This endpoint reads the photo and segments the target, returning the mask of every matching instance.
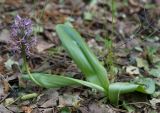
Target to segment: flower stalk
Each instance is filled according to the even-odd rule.
[[[26,49],[25,45],[22,44],[21,52],[22,56],[25,69],[25,70],[29,76],[32,81],[36,83],[36,84],[41,86],[32,75],[30,72],[29,67],[27,62],[27,58],[25,50],[25,47]]]

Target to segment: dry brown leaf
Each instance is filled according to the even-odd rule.
[[[4,88],[4,93],[8,93],[8,92],[10,88],[10,84],[7,82],[9,81],[3,80],[2,81]]]
[[[48,49],[54,46],[54,44],[53,43],[49,43],[41,39],[40,40],[39,38],[38,43],[36,46],[37,52],[39,53],[43,52]]]
[[[6,0],[5,3],[9,5],[14,5],[15,6],[19,5],[24,1],[20,0]]]
[[[139,75],[140,73],[138,68],[134,66],[127,66],[126,69],[126,73],[130,75]]]
[[[89,113],[116,113],[116,111],[115,111],[110,107],[102,104],[102,105],[95,103],[93,103],[89,105]]]
[[[133,0],[129,0],[130,5],[134,6],[135,7],[139,6],[139,3],[137,1]]]
[[[27,106],[24,106],[21,108],[24,113],[31,113],[33,109],[31,107]]]

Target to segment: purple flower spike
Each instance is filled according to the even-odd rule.
[[[28,56],[30,55],[30,51],[31,47],[35,45],[36,43],[36,39],[31,37],[32,33],[32,22],[31,20],[26,18],[21,18],[18,14],[15,18],[15,20],[12,26],[11,27],[11,43],[10,41],[12,48],[12,49],[14,52],[21,53],[22,49],[22,45],[25,46],[25,51]]]

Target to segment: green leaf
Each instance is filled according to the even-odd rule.
[[[21,96],[21,100],[27,100],[32,99],[37,97],[39,95],[36,93],[30,93],[32,94],[28,94]]]
[[[90,12],[84,12],[84,20],[86,20],[91,21],[93,18],[93,14]]]
[[[156,69],[151,69],[149,72],[149,74],[155,77],[156,77],[160,78],[160,68]]]
[[[128,102],[127,104],[124,100],[122,105],[128,112],[129,113],[134,113],[135,112],[135,108],[131,107],[133,106],[128,105]]]
[[[129,93],[129,92],[133,92],[137,89],[139,85],[132,84],[128,83],[124,83],[118,82],[116,83],[114,83],[110,84],[109,89],[109,98],[110,102],[116,105],[118,104],[120,94]]]
[[[60,109],[60,113],[71,113],[68,107],[64,107]]]
[[[137,67],[142,68],[146,69],[144,70],[149,70],[149,66],[147,61],[141,58],[136,57],[138,58],[136,58],[137,66]]]
[[[37,83],[38,81],[38,85],[39,83],[41,87],[50,88],[58,88],[67,86],[78,85],[82,85],[95,89],[99,90],[103,92],[104,92],[104,89],[102,87],[92,83],[81,80],[76,79],[68,77],[61,76],[48,74],[40,73],[31,73],[33,77],[33,79],[34,77]],[[27,75],[23,75],[22,78],[25,79],[30,79],[30,77],[26,74]]]
[[[56,30],[60,39],[62,43],[62,44],[67,51],[70,55],[74,61],[81,70],[84,73],[87,80],[95,84],[100,85],[104,88],[106,92],[108,91],[109,81],[107,77],[107,73],[105,69],[100,63],[98,60],[91,51],[86,44],[80,35],[76,30],[69,26],[64,24],[60,24],[56,26]]]
[[[135,82],[135,84],[133,83],[125,83],[119,82],[110,84],[109,89],[109,99],[111,102],[112,103],[116,105],[118,104],[118,102],[120,94],[123,94],[132,92],[137,91],[143,93],[150,94],[154,93],[155,89],[155,83],[152,79],[148,78],[142,78],[144,79],[140,79]]]
[[[136,90],[136,91],[148,94],[153,94],[155,90],[155,82],[150,78],[144,78],[140,77],[142,78],[136,78],[134,81],[134,83],[139,85],[139,86]]]

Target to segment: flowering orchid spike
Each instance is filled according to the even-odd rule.
[[[26,70],[32,81],[33,81],[37,84],[40,85],[32,75],[30,72],[27,62],[26,56],[29,56],[30,55],[30,51],[31,47],[35,45],[36,43],[36,39],[31,37],[32,33],[32,22],[31,20],[26,18],[21,18],[18,14],[15,18],[15,20],[12,26],[11,27],[11,41],[10,43],[14,52],[16,52],[22,55],[24,66]]]
[[[36,43],[36,39],[32,37],[31,38],[32,32],[32,22],[31,20],[26,18],[21,18],[18,14],[15,18],[14,22],[11,27],[11,43],[10,41],[12,48],[13,51],[19,53],[19,55],[22,51],[22,46],[24,46],[26,55],[28,56],[30,55],[30,51],[31,47],[35,45]]]

